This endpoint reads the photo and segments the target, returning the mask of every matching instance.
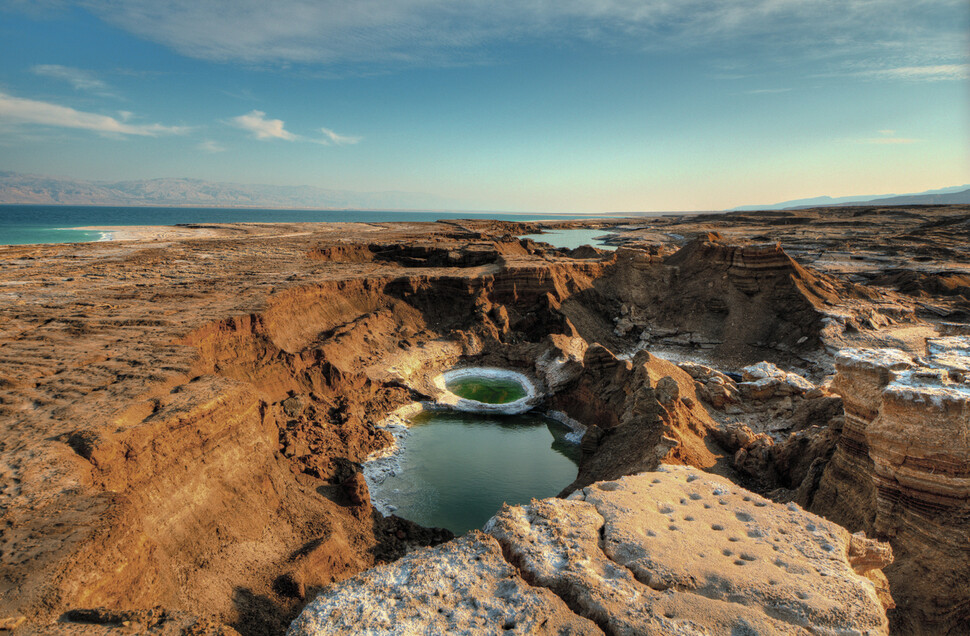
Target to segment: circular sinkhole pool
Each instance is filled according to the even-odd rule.
[[[466,412],[518,414],[524,413],[532,409],[538,396],[535,386],[525,374],[507,369],[484,367],[467,367],[446,371],[432,380],[442,393],[436,399],[438,406]]]
[[[458,534],[483,526],[499,509],[503,503],[526,504],[531,499],[555,496],[576,478],[579,447],[564,438],[571,430],[559,422],[535,413],[504,415],[443,410],[423,411],[410,419],[408,433],[394,459],[394,467],[368,479],[372,498],[378,508],[429,527],[444,527]]]
[[[489,404],[506,404],[514,402],[528,396],[528,392],[520,381],[510,378],[475,375],[467,375],[444,381],[447,390],[461,398]]]

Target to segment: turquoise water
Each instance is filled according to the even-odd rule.
[[[560,423],[538,415],[494,416],[446,411],[424,412],[413,418],[400,460],[402,470],[370,490],[373,498],[385,500],[397,507],[395,514],[425,526],[447,528],[458,534],[481,527],[496,513],[503,503],[524,504],[531,499],[555,496],[576,478],[579,447],[562,439],[569,430]]]
[[[422,222],[462,218],[519,221],[542,219],[574,219],[583,217],[569,214],[549,215],[494,213],[395,211],[367,210],[326,210],[322,211],[208,208],[138,207],[82,206],[46,206],[0,205],[0,244],[52,243],[94,241],[102,237],[100,232],[64,229],[90,226],[139,225],[172,225],[186,223],[276,222],[386,222],[399,221]]]
[[[538,242],[544,242],[559,248],[573,249],[585,245],[590,245],[602,249],[615,250],[616,246],[606,244],[596,238],[607,236],[610,232],[600,229],[568,229],[564,230],[546,231],[541,234],[533,234],[523,235],[522,238],[528,238]]]
[[[478,376],[458,379],[447,382],[446,387],[450,392],[463,398],[490,404],[506,404],[526,397],[527,393],[524,387],[518,381],[502,378],[479,377]]]

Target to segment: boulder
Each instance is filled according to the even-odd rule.
[[[355,634],[497,634],[602,634],[594,623],[571,612],[564,601],[550,590],[530,586],[503,557],[501,548],[495,539],[476,531],[436,548],[416,551],[393,563],[374,568],[322,592],[289,627],[288,636]]]

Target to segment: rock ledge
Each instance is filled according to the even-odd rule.
[[[778,505],[716,476],[685,467],[663,466],[660,470],[591,485],[565,499],[535,500],[527,506],[505,507],[485,526],[486,534],[475,532],[449,544],[416,552],[395,563],[375,568],[324,591],[290,627],[290,636],[329,633],[507,633],[699,634],[704,633],[887,634],[887,618],[872,578],[880,580],[879,568],[892,562],[888,546],[857,536],[794,505]]]

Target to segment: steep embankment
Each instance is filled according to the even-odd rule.
[[[891,541],[897,562],[885,571],[898,606],[891,616],[898,633],[927,634],[965,634],[970,623],[970,546],[967,542],[967,529],[970,524],[970,441],[967,436],[970,408],[970,342],[965,336],[930,340],[928,357],[920,361],[897,350],[849,350],[839,354],[834,389],[843,395],[846,419],[834,456],[825,471],[811,508],[854,531],[860,530]]]

